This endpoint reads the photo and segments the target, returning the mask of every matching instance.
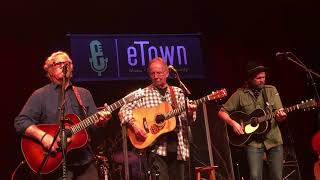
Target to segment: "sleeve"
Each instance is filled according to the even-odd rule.
[[[119,118],[122,126],[124,123],[128,123],[133,120],[133,109],[138,108],[139,106],[139,104],[140,100],[136,100],[138,101],[134,101],[126,104],[120,108],[119,113]]]
[[[19,135],[23,135],[25,131],[30,125],[37,124],[40,122],[41,114],[42,116],[41,101],[41,94],[37,91],[35,91],[29,98],[19,114],[15,119],[14,122],[14,126],[16,130],[16,131]]]
[[[121,125],[128,123],[130,123],[130,121],[134,121],[133,116],[133,110],[137,108],[144,107],[146,103],[147,99],[146,97],[149,96],[150,92],[149,92],[148,88],[149,87],[143,89],[143,91],[144,97],[134,101],[130,102],[126,104],[121,107],[118,114]]]
[[[237,91],[232,94],[225,104],[224,103],[221,109],[223,111],[229,114],[234,111],[239,110],[240,104],[240,97],[239,93],[240,93],[238,89]]]

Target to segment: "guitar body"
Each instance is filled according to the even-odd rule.
[[[170,104],[166,102],[164,102],[159,105],[155,107],[134,109],[133,112],[133,117],[139,126],[144,129],[147,133],[146,139],[144,141],[140,141],[136,138],[135,133],[131,130],[133,129],[128,128],[128,135],[130,140],[134,147],[138,148],[139,149],[143,149],[151,145],[154,141],[157,138],[161,135],[165,133],[169,132],[175,129],[176,125],[176,121],[175,117],[173,117],[164,121],[160,123],[156,122],[157,115],[159,115],[173,110]]]
[[[256,118],[260,117],[265,115],[265,111],[261,109],[256,109],[256,110],[249,114],[249,115],[245,113],[240,111],[236,111],[230,114],[230,117],[242,126],[244,130],[244,134],[240,135],[236,134],[231,126],[227,126],[227,128],[230,144],[234,145],[235,146],[241,146],[250,141],[255,134],[257,135],[261,135],[267,132],[270,128],[270,121],[265,121],[258,123],[255,122]]]
[[[85,129],[91,125],[95,123],[99,122],[100,118],[99,112],[98,112],[86,118],[81,121],[77,115],[73,114],[67,114],[65,117],[66,121],[64,123],[66,130],[68,130],[68,134],[70,133],[71,137],[66,149],[66,153],[74,149],[81,148],[87,144],[88,139],[88,135]],[[45,157],[45,155],[48,151],[43,147],[41,143],[29,137],[23,136],[21,141],[21,145],[22,151],[26,161],[29,166],[34,172],[38,172],[40,166]],[[43,166],[41,169],[40,174],[47,174],[57,169],[62,162],[62,152],[58,151],[57,153],[50,153]],[[144,97],[144,92],[140,89],[129,94],[123,98],[112,104],[106,107],[102,111],[109,111],[110,113],[119,108],[125,104]],[[54,137],[59,130],[59,126],[55,124],[41,124],[36,126]]]
[[[31,169],[35,172],[37,172],[40,166],[42,161],[45,157],[45,154],[47,151],[39,142],[29,137],[23,136],[21,142],[21,146],[23,154],[27,163]],[[63,152],[59,151],[55,154],[51,153],[47,160],[39,173],[43,174],[47,174],[57,169],[62,162],[62,153]],[[82,130],[72,136],[71,137],[71,141],[68,143],[66,151],[68,153],[69,151],[83,147],[87,143],[88,137],[86,130]],[[54,137],[58,130],[59,130],[59,126],[55,124],[41,124],[36,126]],[[68,114],[64,117],[69,120],[65,124],[66,129],[75,124],[81,121],[78,116],[74,114]]]
[[[271,123],[270,119],[275,116],[275,112],[271,112],[267,115],[264,110],[260,109],[256,109],[256,110],[249,114],[249,115],[243,112],[239,111],[234,112],[230,114],[230,117],[237,122],[242,126],[244,130],[244,134],[242,135],[238,135],[234,132],[232,127],[227,125],[227,129],[229,137],[230,144],[237,146],[240,146],[248,142],[253,139],[252,136],[258,135],[257,138],[259,138],[259,135],[262,135],[268,132],[271,128]],[[304,101],[303,101],[299,104],[294,105],[283,109],[284,112],[287,113],[297,110],[304,110],[313,108],[319,106],[318,102],[312,99]]]

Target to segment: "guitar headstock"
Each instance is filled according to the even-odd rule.
[[[209,100],[215,100],[220,99],[227,96],[227,92],[225,88],[223,88],[223,89],[215,91],[214,91],[209,95],[208,96]]]
[[[309,109],[307,110],[313,109],[318,106],[317,102],[313,99],[311,99],[309,100],[303,101],[299,104],[298,105],[300,109],[305,109],[303,110]]]
[[[125,97],[125,98],[127,102],[131,102],[142,98],[144,97],[144,91],[140,88],[137,90],[132,92]]]

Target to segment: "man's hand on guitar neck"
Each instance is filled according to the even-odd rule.
[[[147,134],[145,130],[144,129],[139,127],[139,125],[134,121],[136,120],[131,120],[129,123],[130,127],[134,132],[136,136],[137,140],[142,141],[143,141],[147,138]]]
[[[188,114],[192,116],[193,112],[195,112],[197,109],[197,105],[191,100],[189,100],[187,105],[188,107]]]
[[[96,127],[100,127],[101,126],[110,119],[112,115],[111,114],[107,109],[108,105],[106,102],[104,105],[104,110],[102,110],[98,112],[99,116],[99,121],[98,121],[94,124]]]
[[[283,110],[283,108],[282,108],[278,110],[277,110],[275,114],[275,117],[277,121],[281,122],[285,120],[287,116],[287,115]]]

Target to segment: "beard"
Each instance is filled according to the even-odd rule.
[[[264,88],[265,84],[265,82],[260,83],[258,84],[254,82],[256,81],[252,80],[249,80],[248,83],[249,87],[253,89],[259,89],[259,90],[263,88]]]
[[[257,85],[256,84],[256,89],[260,89],[264,88],[265,84],[265,83]]]

